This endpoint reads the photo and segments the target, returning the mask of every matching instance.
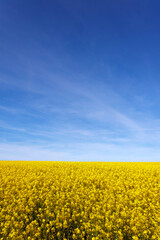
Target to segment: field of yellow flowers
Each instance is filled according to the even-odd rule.
[[[0,161],[0,239],[9,239],[13,240],[28,239],[32,240],[45,239],[70,240],[74,239],[85,240],[111,239],[122,240],[120,239],[128,240],[132,239],[137,240],[156,239],[160,239],[160,163],[87,163],[65,162],[48,162]]]

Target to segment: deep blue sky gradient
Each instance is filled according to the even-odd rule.
[[[160,161],[160,70],[159,66],[160,58],[160,4],[158,0],[153,1],[119,0],[84,1],[76,0],[56,0],[52,1],[32,0],[23,1],[17,0],[0,1],[0,159],[21,160],[61,160],[84,161]]]

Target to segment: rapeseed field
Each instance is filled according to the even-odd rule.
[[[81,240],[96,240],[101,239],[132,240],[160,239],[160,163],[90,163],[56,162],[36,162],[0,161],[0,239],[23,240],[21,239],[34,240],[43,239],[70,240],[74,239]]]

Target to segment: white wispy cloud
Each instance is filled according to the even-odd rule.
[[[6,122],[0,121],[0,128],[17,132],[21,135],[21,145],[12,143],[5,144],[1,141],[1,150],[0,159],[22,159],[25,154],[25,159],[42,160],[64,160],[113,161],[123,160],[126,161],[137,161],[141,160],[148,161],[152,161],[151,155],[154,161],[158,161],[159,149],[150,147],[153,142],[157,145],[160,144],[159,136],[160,128],[160,123],[159,119],[153,118],[149,118],[145,112],[141,111],[141,115],[139,117],[139,110],[119,94],[118,90],[114,91],[108,84],[96,81],[92,85],[91,76],[63,69],[63,64],[58,66],[63,70],[63,74],[53,73],[51,66],[47,66],[43,61],[37,61],[29,64],[28,77],[25,76],[24,66],[19,66],[24,74],[24,79],[19,78],[12,82],[11,76],[3,75],[0,76],[0,81],[9,88],[27,92],[28,96],[27,101],[20,103],[15,107],[0,104],[0,111],[5,111],[13,115],[22,116],[22,115],[35,117],[38,119],[32,124],[21,124],[21,128],[16,120],[13,124],[9,117]],[[23,58],[23,54],[16,57],[25,62],[29,60]],[[31,136],[30,140],[33,144],[29,145],[25,135]],[[61,141],[62,144],[52,148],[55,143]],[[58,116],[59,122],[53,120]],[[81,123],[76,122],[77,119],[81,119]],[[40,119],[44,119],[43,126]],[[86,126],[85,122],[89,123]]]
[[[11,130],[20,132],[24,132],[27,130],[24,128],[22,128],[11,125],[5,122],[0,120],[0,128],[3,129]]]
[[[29,145],[25,144],[25,145],[13,143],[1,143],[0,145],[1,159],[6,160],[34,160],[67,161],[128,161],[146,161],[144,162],[151,161],[159,161],[160,152],[159,148],[148,148],[144,147],[132,146],[128,145],[124,147],[111,144],[103,144],[98,142],[96,143],[91,143],[86,145],[85,143],[78,144],[74,144],[70,145],[65,148],[60,146],[53,146],[49,148],[43,145],[44,146]]]

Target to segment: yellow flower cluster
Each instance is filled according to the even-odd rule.
[[[119,240],[132,240],[160,239],[160,163],[93,163],[59,162],[36,162],[0,161],[0,239],[19,240],[25,239],[30,240],[46,239],[67,240],[77,239],[78,240],[96,240],[100,239]]]

